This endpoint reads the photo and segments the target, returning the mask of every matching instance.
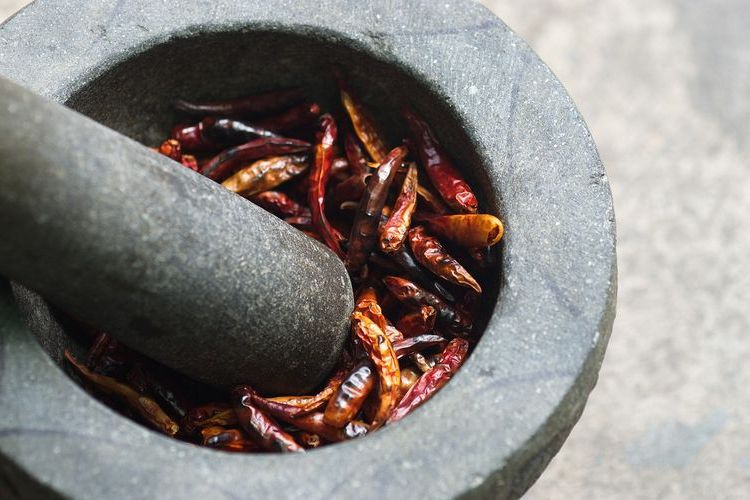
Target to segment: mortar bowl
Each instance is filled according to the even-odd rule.
[[[163,437],[121,416],[92,398],[60,369],[62,350],[81,348],[44,298],[19,286],[0,283],[0,493],[3,498],[239,498],[379,498],[518,497],[532,484],[569,434],[595,384],[614,318],[616,294],[615,222],[607,177],[588,129],[562,85],[528,46],[487,10],[470,0],[394,2],[386,0],[355,2],[341,0],[173,2],[119,1],[36,1],[0,27],[0,73],[139,141],[156,145],[175,121],[171,105],[176,98],[207,99],[238,96],[269,89],[302,85],[326,109],[337,99],[331,68],[343,68],[395,145],[405,133],[397,112],[405,104],[422,113],[475,188],[481,204],[504,221],[506,233],[483,312],[484,334],[464,367],[445,388],[406,419],[364,438],[298,455],[241,455],[209,450]]]

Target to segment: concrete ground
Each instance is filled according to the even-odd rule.
[[[750,203],[750,97],[750,6],[746,0],[533,0],[515,1],[483,0],[485,4],[528,41],[565,84],[589,124],[609,174],[616,205],[620,278],[618,315],[598,385],[581,420],[562,449],[527,497],[532,499],[731,498],[750,498],[750,362],[750,324],[746,308],[750,303],[750,241],[747,218]],[[4,19],[27,2],[0,0],[0,19]]]

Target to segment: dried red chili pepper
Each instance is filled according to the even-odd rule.
[[[431,274],[427,272],[419,265],[406,244],[387,256],[413,280],[425,288],[451,302],[456,300],[454,294],[448,290],[445,286],[440,283]]]
[[[185,431],[191,433],[200,428],[212,426],[234,426],[238,424],[237,417],[232,406],[224,403],[210,403],[194,407],[189,410],[184,420]]]
[[[349,116],[356,134],[373,160],[380,163],[384,162],[388,154],[389,150],[370,113],[361,102],[358,101],[347,84],[339,74],[337,76],[340,92],[341,101]]]
[[[491,246],[500,241],[504,231],[503,225],[499,219],[489,214],[465,214],[463,215],[451,215],[439,216],[426,219],[425,223],[431,233],[459,245],[466,247],[484,247]]]
[[[412,215],[416,206],[416,188],[418,183],[416,166],[412,163],[409,167],[405,177],[398,197],[388,220],[380,230],[380,237],[379,242],[381,250],[387,253],[395,252],[402,246],[411,222]]]
[[[398,359],[426,349],[446,343],[447,341],[444,337],[432,334],[425,334],[407,338],[392,345]]]
[[[190,115],[201,116],[216,115],[233,117],[274,112],[297,103],[305,97],[302,89],[296,88],[275,90],[246,97],[234,99],[202,102],[191,102],[184,100],[175,101],[175,108]]]
[[[270,400],[262,397],[257,394],[252,394],[252,403],[262,410],[276,417],[283,415],[287,418],[292,419],[303,415],[307,413],[302,407]]]
[[[258,126],[228,118],[210,116],[204,118],[195,125],[173,128],[171,136],[179,142],[183,149],[195,152],[208,151],[225,147],[241,144],[260,137],[279,137],[276,133]]]
[[[355,309],[354,310],[366,316],[378,325],[382,330],[386,329],[388,323],[378,302],[378,297],[375,288],[367,286],[368,287],[363,287],[356,299]]]
[[[471,288],[481,294],[481,288],[478,283],[464,267],[444,249],[441,243],[435,238],[427,234],[422,226],[418,226],[409,230],[408,234],[410,246],[417,261],[423,266],[438,276],[454,284]]]
[[[280,217],[292,217],[309,215],[309,210],[295,201],[285,193],[278,191],[265,191],[254,195],[249,199],[254,203],[266,210]]]
[[[182,155],[182,150],[180,142],[173,139],[166,140],[159,146],[158,151],[159,153],[172,159],[176,161],[181,161]]]
[[[336,428],[324,422],[324,413],[318,412],[291,419],[285,421],[301,430],[319,435],[328,442],[338,442],[356,438],[366,435],[370,428],[366,423],[354,420],[348,423],[342,428]],[[278,418],[284,421],[285,417],[280,416]]]
[[[353,315],[352,324],[353,332],[359,340],[376,368],[378,375],[378,404],[372,422],[372,430],[380,427],[388,417],[392,408],[396,405],[400,383],[400,368],[393,347],[383,331],[365,315],[355,311]]]
[[[235,404],[235,412],[242,427],[262,448],[268,451],[293,452],[304,452],[303,448],[270,417],[266,415],[252,404],[252,397],[255,391],[248,386],[239,386],[232,389],[232,398]]]
[[[455,338],[449,342],[442,354],[438,363],[429,371],[421,376],[415,385],[411,387],[391,413],[388,420],[389,424],[398,421],[433,396],[435,392],[445,385],[455,373],[464,361],[468,352],[468,343],[465,339]]]
[[[403,114],[409,128],[413,142],[418,152],[420,160],[432,183],[438,191],[445,202],[454,210],[465,213],[476,213],[478,204],[475,195],[460,173],[456,168],[435,137],[427,123],[410,110],[405,108]]]
[[[318,135],[313,167],[310,173],[310,184],[308,194],[308,201],[314,226],[328,247],[336,253],[340,258],[344,259],[344,254],[339,242],[343,239],[340,234],[330,223],[325,213],[324,203],[325,199],[326,185],[330,175],[334,153],[334,146],[337,135],[336,123],[330,114],[326,114],[321,117],[321,131]]]
[[[368,173],[370,169],[367,163],[367,161],[356,137],[351,133],[347,133],[345,137],[344,148],[345,146],[345,153],[353,175]]]
[[[193,155],[183,154],[180,160],[182,165],[196,172],[200,171],[197,159]]]
[[[297,441],[301,443],[306,449],[311,449],[318,448],[322,443],[320,436],[316,434],[301,431],[297,435]]]
[[[127,376],[127,382],[142,394],[153,396],[167,410],[169,414],[177,419],[184,419],[187,415],[190,404],[186,396],[180,389],[175,381],[163,370],[159,370],[153,366],[145,367],[146,359],[142,362],[138,361],[134,363]]]
[[[375,174],[369,179],[367,187],[360,202],[359,208],[355,217],[350,235],[345,265],[350,272],[356,272],[365,264],[376,242],[378,225],[380,221],[382,211],[385,204],[388,192],[397,170],[407,153],[406,147],[397,147],[392,150],[378,168]]]
[[[245,197],[249,197],[276,187],[285,182],[306,172],[310,166],[306,156],[294,155],[288,156],[276,156],[258,160],[246,167],[238,171],[233,175],[222,182],[222,186]]]
[[[361,362],[347,375],[336,393],[328,402],[323,419],[325,423],[337,428],[345,427],[347,423],[354,419],[375,385],[377,379],[372,362],[368,359]]]
[[[421,306],[419,310],[410,312],[401,317],[397,323],[397,328],[407,337],[413,337],[433,331],[437,314],[435,308],[431,306]]]
[[[95,390],[116,397],[135,411],[149,424],[156,429],[168,435],[173,436],[179,431],[179,427],[160,407],[155,401],[148,397],[141,395],[131,387],[110,377],[92,372],[83,364],[78,362],[70,352],[66,350],[65,355],[66,359],[75,370],[77,374],[93,386]]]
[[[435,295],[421,288],[414,283],[404,278],[393,276],[383,277],[383,282],[395,297],[405,304],[416,309],[426,305],[433,307],[437,312],[436,322],[447,329],[451,334],[464,336],[470,333],[472,326],[471,319],[455,308],[451,306]]]
[[[313,123],[317,120],[321,113],[321,109],[319,105],[315,103],[302,103],[287,110],[277,115],[272,116],[256,121],[257,126],[276,132],[284,132]]]
[[[316,410],[324,406],[337,390],[349,370],[348,363],[342,363],[328,381],[325,387],[317,394],[310,396],[287,396],[268,398],[268,400],[294,406],[302,407],[303,413],[308,413]]]
[[[293,154],[307,151],[312,146],[308,143],[296,139],[273,137],[255,139],[244,144],[227,149],[212,158],[201,167],[200,173],[218,182],[222,181],[234,171],[242,163],[257,160],[268,156]]]
[[[214,426],[201,429],[201,434],[203,439],[202,444],[208,447],[220,449],[228,451],[245,452],[259,451],[260,449],[258,445],[246,438],[244,434],[238,429],[227,429],[217,426]]]
[[[351,175],[343,181],[336,185],[333,191],[333,201],[339,204],[349,201],[354,201],[359,202],[367,187],[367,185],[372,173],[366,172],[367,173]]]

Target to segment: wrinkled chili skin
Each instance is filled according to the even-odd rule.
[[[307,157],[302,155],[286,155],[284,156],[277,156],[260,159],[248,166],[239,170],[220,184],[224,187],[245,197],[253,196],[267,190],[275,188],[288,181],[305,173],[309,168],[309,162]]]
[[[268,113],[277,111],[300,102],[304,97],[303,89],[298,88],[276,90],[236,99],[201,102],[192,102],[184,100],[177,100],[173,106],[180,111],[195,116],[206,116],[213,115],[233,117],[238,117]]]
[[[357,297],[354,310],[366,316],[378,325],[378,327],[385,331],[388,323],[378,302],[378,297],[375,288],[368,286],[362,288]]]
[[[226,429],[222,427],[215,426],[206,428],[201,430],[201,434],[203,439],[202,444],[208,447],[229,451],[242,452],[260,451],[258,445],[247,439],[239,429]]]
[[[286,132],[293,129],[314,123],[321,114],[321,109],[319,105],[315,103],[302,103],[287,110],[277,115],[272,116],[256,121],[256,126],[275,132]]]
[[[422,226],[416,226],[408,231],[408,236],[411,249],[417,261],[423,266],[438,276],[454,284],[471,288],[481,294],[481,287],[478,283],[471,275],[456,259],[449,255],[442,245],[439,240],[427,234]]]
[[[430,274],[420,266],[406,245],[403,246],[388,255],[410,278],[419,284],[449,301],[453,303],[456,299],[453,293],[440,283]]]
[[[407,337],[412,337],[425,334],[432,331],[434,328],[437,312],[433,306],[421,306],[419,310],[410,312],[401,317],[395,326]]]
[[[388,192],[399,166],[408,152],[405,147],[395,147],[387,156],[369,180],[365,192],[362,197],[352,227],[348,243],[348,249],[345,261],[345,265],[350,272],[356,272],[365,264],[376,243],[378,234],[378,227],[383,209],[386,202]]]
[[[398,359],[412,354],[416,352],[446,343],[448,341],[443,337],[438,335],[428,334],[424,334],[407,338],[392,345]]]
[[[186,416],[183,420],[185,429],[189,434],[200,428],[211,426],[233,426],[238,424],[236,415],[232,406],[224,403],[210,403],[197,406],[189,409]]]
[[[356,97],[342,77],[337,74],[337,80],[339,85],[341,102],[349,116],[356,134],[373,160],[379,163],[384,162],[388,154],[389,150],[385,144],[382,135],[378,129],[370,113]]]
[[[354,419],[368,396],[375,386],[376,380],[375,370],[370,360],[363,360],[347,375],[336,393],[329,401],[324,413],[323,419],[327,424],[337,428],[345,427],[347,423]]]
[[[172,138],[178,141],[185,150],[193,152],[203,152],[244,143],[259,137],[279,137],[278,135],[267,129],[229,118],[208,116],[195,125],[182,127],[175,127],[172,131]]]
[[[252,196],[250,200],[269,212],[281,217],[293,217],[309,215],[309,210],[298,203],[286,194],[280,191],[274,191],[270,190],[261,192]]]
[[[388,422],[390,424],[400,420],[405,416],[430,398],[447,383],[460,367],[468,353],[468,343],[465,339],[455,338],[448,343],[437,364],[424,374],[420,378],[407,392],[391,413]]]
[[[345,256],[340,244],[341,236],[338,232],[330,223],[325,213],[325,199],[326,187],[330,174],[334,157],[334,147],[337,136],[337,126],[331,114],[324,114],[320,120],[321,130],[318,134],[315,150],[313,167],[310,173],[310,184],[308,192],[308,202],[310,209],[312,221],[318,233],[323,239],[326,245],[343,260]]]
[[[470,248],[477,247],[489,247],[498,243],[503,235],[504,230],[501,220],[489,214],[461,214],[430,217],[424,221],[426,226],[430,233],[461,246]]]
[[[418,183],[417,170],[416,165],[411,164],[403,181],[399,195],[395,202],[394,207],[388,220],[380,231],[379,245],[381,250],[386,253],[391,253],[397,251],[403,244],[406,238],[407,232],[411,224],[412,216],[416,207],[417,195],[416,190]]]
[[[384,283],[394,296],[409,307],[418,308],[425,305],[433,307],[437,312],[436,322],[447,329],[451,333],[455,335],[464,336],[470,334],[472,327],[472,320],[455,308],[451,306],[435,295],[421,288],[414,283],[404,278],[393,276],[388,276],[382,279]]]
[[[240,423],[244,430],[266,451],[293,452],[304,452],[303,448],[273,420],[252,404],[252,397],[255,393],[253,389],[248,386],[239,386],[232,389],[232,396],[235,412]]]
[[[403,114],[414,145],[417,150],[420,160],[432,183],[448,206],[459,213],[476,213],[478,206],[477,200],[472,190],[459,171],[454,165],[433,134],[428,124],[409,109],[404,109]]]
[[[307,142],[295,139],[276,137],[266,137],[252,140],[244,144],[227,149],[218,154],[201,166],[200,173],[215,181],[220,182],[233,173],[237,166],[241,163],[260,159],[265,157],[291,154],[304,152],[310,149],[311,145]]]

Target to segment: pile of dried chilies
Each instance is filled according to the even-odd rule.
[[[72,371],[104,401],[167,435],[219,449],[234,451],[299,451],[360,436],[403,418],[442,387],[460,367],[476,340],[473,321],[482,291],[481,276],[493,258],[491,247],[501,239],[504,227],[494,215],[480,214],[474,193],[423,119],[407,108],[402,114],[410,137],[401,146],[391,147],[364,105],[340,75],[336,75],[346,120],[343,128],[317,104],[306,102],[300,89],[279,90],[235,100],[200,103],[179,101],[175,107],[194,122],[176,126],[157,151],[233,190],[331,248],[344,262],[357,289],[351,339],[336,370],[322,389],[315,395],[265,397],[248,386],[234,387],[229,394],[208,390],[132,351],[105,333],[93,335],[88,359],[82,363],[66,352]]]

